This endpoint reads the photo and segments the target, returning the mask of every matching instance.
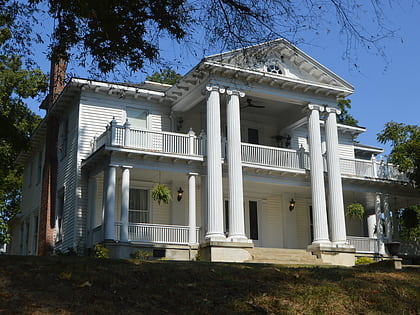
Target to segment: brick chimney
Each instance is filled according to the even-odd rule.
[[[51,66],[49,94],[40,107],[47,110],[46,122],[47,128],[45,144],[45,156],[42,179],[41,198],[39,221],[38,255],[45,256],[53,254],[54,244],[55,213],[57,190],[57,170],[58,164],[57,153],[57,149],[59,126],[59,118],[50,112],[51,107],[57,100],[65,86],[66,64],[65,60],[61,58],[56,62],[52,62]]]
[[[49,93],[43,102],[41,104],[39,108],[44,109],[48,112],[51,107],[57,99],[65,87],[65,82],[67,62],[64,58],[60,58],[56,61],[51,62],[50,72]]]

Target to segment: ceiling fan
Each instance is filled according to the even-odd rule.
[[[265,108],[265,106],[263,105],[257,105],[253,104],[251,99],[249,97],[247,100],[247,104],[241,107],[241,109],[244,109],[249,107],[256,108]]]

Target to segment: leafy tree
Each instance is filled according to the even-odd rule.
[[[403,240],[420,241],[420,206],[416,205],[409,208],[404,208],[400,214],[400,238]]]
[[[179,81],[182,77],[182,75],[181,75],[172,69],[168,68],[164,69],[159,72],[156,72],[146,77],[146,80],[160,83],[164,84],[168,84],[172,85]]]
[[[411,180],[418,185],[420,184],[420,127],[416,125],[408,125],[391,121],[385,124],[384,128],[381,132],[377,134],[377,140],[384,144],[390,142],[392,146],[391,152],[388,157],[388,161],[396,165],[398,165],[399,171],[406,173]],[[414,206],[402,210],[400,217],[401,220],[400,233],[402,239],[411,240],[420,240],[420,206]]]
[[[400,171],[407,173],[410,179],[414,181],[417,185],[420,184],[420,127],[416,125],[408,125],[391,121],[385,124],[384,128],[381,132],[377,134],[377,139],[379,142],[384,144],[390,142],[392,146],[391,152],[387,159],[392,163],[398,165]]]
[[[40,118],[29,110],[24,102],[24,98],[34,97],[41,91],[46,90],[46,77],[39,69],[24,69],[20,56],[0,54],[0,166],[0,245],[9,241],[9,235],[7,231],[7,225],[10,219],[18,212],[21,198],[21,182],[22,168],[16,165],[16,159],[19,153],[27,147],[30,135],[39,123]],[[0,49],[3,49],[12,36],[11,30],[14,22],[12,16],[0,11]]]
[[[143,1],[121,0],[104,0],[100,2],[93,0],[27,0],[32,6],[41,8],[48,6],[50,15],[56,20],[52,46],[52,56],[60,58],[74,54],[75,59],[84,63],[89,54],[103,73],[111,72],[120,63],[127,65],[133,72],[142,68],[145,61],[156,61],[159,56],[159,40],[168,37],[177,41],[182,41],[204,51],[211,47],[215,50],[233,49],[282,37],[296,43],[304,41],[303,36],[316,35],[322,32],[328,33],[334,28],[344,37],[347,44],[345,53],[347,57],[357,53],[361,46],[380,55],[385,53],[379,42],[384,38],[396,36],[388,26],[382,10],[385,5],[391,6],[392,2],[385,4],[372,0],[367,2],[355,0],[315,1],[254,0],[213,0],[199,1],[177,0],[147,0]],[[362,18],[368,19],[373,26],[371,33]]]
[[[347,125],[353,126],[357,126],[359,121],[355,119],[348,111],[348,109],[351,109],[351,100],[349,99],[343,99],[338,101],[338,107],[341,111],[341,114],[337,116],[337,122]]]

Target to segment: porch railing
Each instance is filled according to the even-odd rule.
[[[304,151],[300,150],[294,150],[254,144],[242,143],[241,145],[242,153],[242,161],[246,163],[256,164],[261,165],[273,167],[285,168],[290,169],[304,169],[309,167],[309,160],[307,155]]]
[[[161,131],[148,130],[144,129],[131,128],[129,124],[122,125],[117,125],[113,120],[104,133],[94,139],[92,147],[93,152],[102,146],[106,145],[122,147],[167,153],[171,154],[200,156],[204,155],[205,151],[204,137],[200,136],[196,136],[192,130],[186,134]]]
[[[377,253],[379,252],[378,248],[378,240],[375,238],[363,237],[351,236],[347,236],[347,241],[348,239],[349,244],[354,246],[356,250],[356,253]]]
[[[130,223],[128,226],[128,233],[129,241],[135,241],[147,243],[173,244],[180,245],[185,245],[189,244],[189,226],[169,225],[154,224],[140,223]],[[115,239],[119,241],[120,235],[120,231],[122,224],[119,222],[115,222]],[[200,229],[198,226],[196,229],[196,239],[198,242],[200,235]]]
[[[344,175],[353,175],[358,177],[373,178],[386,179],[391,180],[402,181],[406,182],[409,181],[407,177],[404,173],[399,172],[397,166],[381,161],[377,161],[376,159],[366,160],[357,159],[341,158],[340,161],[341,173]]]

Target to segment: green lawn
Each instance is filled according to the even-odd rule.
[[[197,262],[139,261],[100,259],[81,257],[34,257],[0,256],[0,314],[247,314],[420,314],[420,269],[405,269],[400,271],[366,268],[353,268],[287,267],[279,265],[236,264]]]

